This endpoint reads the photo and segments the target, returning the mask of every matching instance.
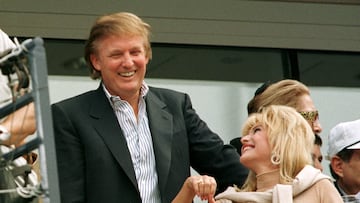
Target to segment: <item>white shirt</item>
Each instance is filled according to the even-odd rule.
[[[152,140],[146,109],[146,104],[144,98],[148,91],[148,87],[144,81],[140,91],[138,118],[136,118],[134,111],[130,104],[126,101],[117,96],[111,96],[104,86],[103,87],[116,115],[124,136],[125,136],[130,153],[141,197],[143,203],[156,203],[161,202],[160,193],[158,187],[158,179]]]

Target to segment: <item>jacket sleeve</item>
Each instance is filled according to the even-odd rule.
[[[210,175],[216,179],[218,188],[217,189],[217,193],[224,191],[229,186],[236,185],[240,187],[242,186],[248,174],[248,170],[240,163],[239,159],[240,159],[239,155],[233,147],[229,145],[224,145],[224,143],[220,136],[213,132],[207,125],[198,115],[192,107],[190,99],[188,95],[185,95],[184,110],[184,116],[187,128],[187,131],[190,149],[190,164],[198,173]]]
[[[85,202],[84,185],[85,176],[84,173],[85,169],[84,162],[84,158],[80,140],[76,133],[76,129],[72,126],[72,121],[67,114],[59,105],[53,104],[52,109],[54,131],[56,151],[57,158],[59,179],[60,181],[61,202]]]

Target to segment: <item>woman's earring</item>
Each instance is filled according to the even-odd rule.
[[[273,152],[271,158],[271,163],[275,165],[279,165],[281,160],[279,155],[277,153]]]

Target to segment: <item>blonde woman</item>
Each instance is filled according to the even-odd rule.
[[[318,169],[323,170],[322,164],[321,143],[321,137],[317,136],[322,132],[322,128],[319,119],[319,113],[311,97],[309,88],[304,84],[296,80],[284,79],[272,84],[264,83],[256,92],[253,98],[249,102],[247,108],[249,114],[256,112],[262,107],[265,107],[271,105],[284,105],[292,107],[296,109],[307,121],[311,127],[315,136],[315,142],[311,153],[313,157],[313,166]]]
[[[314,139],[314,135],[312,130],[305,119],[294,109],[290,107],[277,105],[272,105],[262,108],[259,112],[251,114],[245,123],[243,129],[243,135],[241,139],[242,145],[240,162],[250,170],[248,177],[242,188],[230,187],[224,192],[217,195],[215,199],[220,203],[241,202],[274,202],[272,203],[284,202],[288,203],[295,202],[316,202],[337,203],[342,202],[341,198],[329,177],[323,174],[312,166],[312,162],[311,151],[313,147]]]

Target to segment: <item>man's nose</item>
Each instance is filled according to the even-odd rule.
[[[313,129],[314,133],[319,134],[322,132],[322,128],[320,123],[319,120],[320,119],[316,119],[313,123]]]

